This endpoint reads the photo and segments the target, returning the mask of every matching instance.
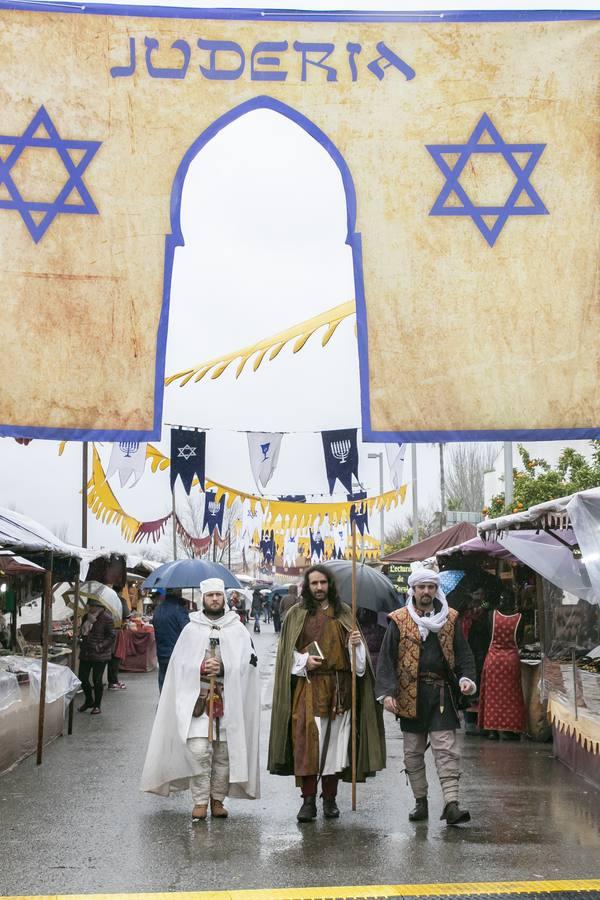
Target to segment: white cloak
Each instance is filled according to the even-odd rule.
[[[226,736],[229,759],[230,797],[255,800],[260,795],[259,734],[261,708],[259,671],[250,635],[235,612],[227,610],[220,619],[212,620],[200,612],[190,614],[190,621],[180,634],[169,663],[149,743],[141,779],[141,790],[164,796],[188,788],[190,777],[201,774],[201,767],[188,750],[187,741],[194,706],[200,690],[200,667],[208,648],[210,630],[217,626],[224,671],[224,699],[227,709],[227,725]]]

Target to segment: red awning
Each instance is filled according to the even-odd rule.
[[[477,529],[471,523],[461,522],[449,528],[422,541],[388,555],[382,558],[382,562],[411,562],[424,560],[434,556],[443,549],[456,546],[477,536]]]

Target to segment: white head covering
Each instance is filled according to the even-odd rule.
[[[225,589],[224,580],[217,578],[209,578],[200,582],[200,589],[203,597],[206,593],[219,592],[225,595]]]
[[[448,615],[448,604],[444,593],[440,586],[440,574],[423,566],[413,570],[408,579],[409,587],[406,606],[411,617],[418,627],[421,638],[424,642],[431,632],[438,633],[446,622]],[[414,605],[414,584],[433,583],[437,588],[435,597],[441,604],[441,610],[428,616],[419,616]]]

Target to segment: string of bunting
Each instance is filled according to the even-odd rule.
[[[394,490],[358,501],[347,501],[339,503],[301,503],[293,501],[268,500],[206,479],[205,489],[214,491],[216,503],[225,498],[225,507],[230,508],[236,500],[241,502],[248,501],[252,513],[259,507],[263,515],[263,528],[277,527],[284,530],[299,531],[321,522],[327,516],[331,525],[343,525],[350,521],[352,510],[359,504],[371,514],[382,509],[388,510],[405,501],[407,486],[402,484],[399,491]],[[172,513],[147,523],[127,514],[115,496],[107,480],[97,449],[94,446],[91,477],[88,486],[87,505],[94,516],[105,523],[118,525],[124,538],[131,543],[146,540],[158,541],[164,532]],[[166,470],[171,462],[158,449],[149,444],[146,451],[153,471]],[[202,540],[189,536],[190,541]]]

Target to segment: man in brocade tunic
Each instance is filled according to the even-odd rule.
[[[476,693],[474,657],[458,622],[457,610],[450,609],[440,585],[440,575],[422,566],[411,573],[408,580],[409,588],[406,606],[389,614],[390,621],[378,659],[376,692],[385,709],[399,718],[403,734],[405,768],[416,802],[415,808],[408,814],[411,821],[422,821],[428,818],[428,787],[426,775],[425,754],[429,742],[432,750],[445,804],[441,816],[451,826],[470,820],[469,811],[459,808],[458,795],[460,761],[456,730],[460,727],[458,712],[462,697]]]
[[[325,566],[314,566],[305,573],[301,602],[290,609],[284,621],[277,661],[269,753],[269,770],[274,774],[295,775],[302,792],[303,802],[297,817],[300,822],[310,821],[317,816],[316,799],[319,777],[322,784],[323,812],[326,818],[338,818],[339,812],[336,800],[339,779],[349,780],[349,748],[351,737],[351,704],[352,658],[354,648],[358,689],[357,720],[357,779],[362,780],[385,766],[385,747],[382,716],[373,694],[374,679],[367,651],[360,632],[354,628],[349,607],[340,601],[333,576]]]

